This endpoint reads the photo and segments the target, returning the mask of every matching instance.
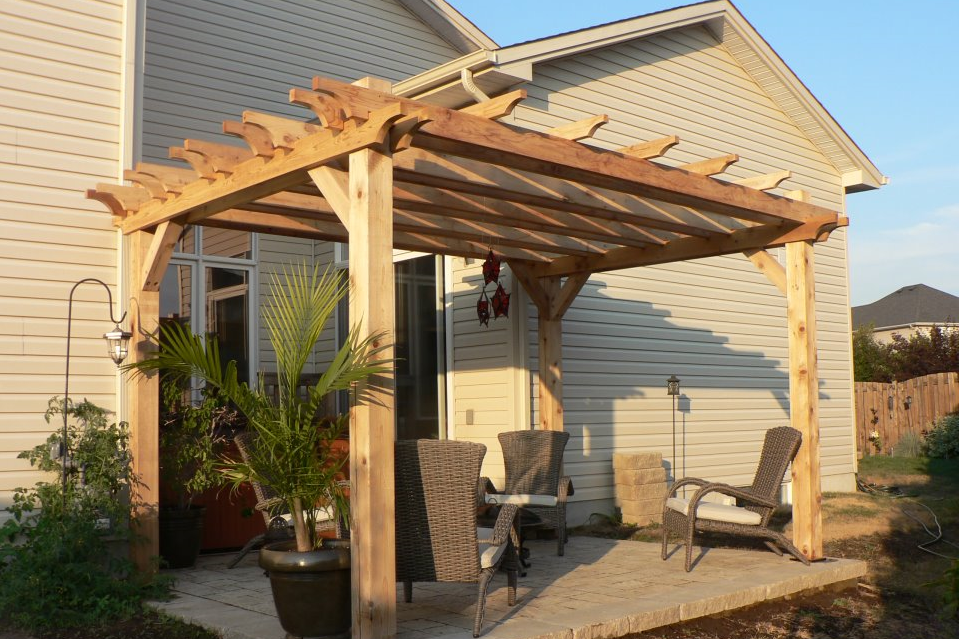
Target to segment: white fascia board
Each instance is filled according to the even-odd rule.
[[[452,45],[460,51],[466,53],[482,49],[490,50],[498,47],[497,43],[461,13],[444,0],[397,0],[401,4],[431,27]]]
[[[704,23],[715,31],[715,26],[707,23],[722,20],[731,5],[724,0],[716,0],[611,23],[503,48],[494,52],[494,62],[504,70],[515,64],[531,64],[560,58],[645,37],[666,31]]]
[[[394,84],[392,88],[394,94],[404,97],[420,94],[428,90],[459,79],[461,71],[465,69],[475,73],[492,66],[491,58],[493,52],[486,50],[479,50],[434,67],[423,72]]]
[[[746,42],[768,69],[791,91],[802,107],[817,123],[860,170],[843,173],[843,186],[850,192],[875,189],[888,183],[888,180],[859,147],[819,101],[780,57],[743,16],[729,3],[726,18],[726,25]]]

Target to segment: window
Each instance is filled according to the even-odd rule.
[[[186,227],[179,239],[160,287],[160,322],[176,322],[217,341],[223,362],[236,360],[240,382],[253,380],[257,358],[255,349],[256,305],[249,302],[255,293],[256,270],[255,261],[256,236],[250,232],[204,227]]]

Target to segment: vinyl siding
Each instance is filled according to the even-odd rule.
[[[0,4],[0,266],[0,509],[10,504],[13,488],[31,486],[42,478],[17,453],[41,443],[53,429],[42,417],[50,397],[64,393],[67,299],[74,282],[95,276],[109,285],[116,296],[116,234],[101,204],[84,199],[84,190],[99,181],[115,181],[119,173],[123,5],[121,1],[49,1],[41,4],[24,0],[6,0]],[[116,368],[107,356],[102,334],[111,328],[105,292],[95,283],[79,287],[74,295],[71,346],[70,397],[85,398],[111,410],[116,410]]]
[[[447,286],[451,294],[453,370],[448,373],[452,376],[452,420],[451,437],[482,443],[487,446],[482,473],[501,487],[504,474],[501,448],[497,438],[497,433],[523,428],[528,414],[527,399],[524,389],[528,388],[528,375],[525,369],[525,319],[523,315],[524,295],[504,265],[499,281],[512,296],[510,318],[490,319],[488,327],[479,323],[476,312],[476,305],[484,285],[481,262],[477,260],[466,261],[461,258],[449,258],[452,265],[452,282]],[[486,286],[488,297],[495,291],[495,283]],[[473,422],[468,424],[470,412]]]
[[[237,138],[220,133],[223,120],[240,120],[243,110],[253,110],[304,120],[314,117],[309,110],[289,103],[287,95],[291,87],[309,88],[313,75],[322,75],[349,82],[368,75],[398,81],[461,55],[401,5],[391,0],[333,0],[320,3],[310,0],[273,0],[267,3],[251,0],[207,1],[202,8],[190,0],[150,0],[147,9],[143,121],[143,160],[168,163],[168,147],[181,145],[186,137],[242,144]],[[268,294],[271,274],[287,264],[318,261],[322,268],[333,261],[332,243],[275,236],[260,236],[257,280],[261,297]],[[258,369],[275,372],[275,359],[260,315],[258,325]],[[317,346],[316,367],[332,359],[335,331],[332,322]]]
[[[564,465],[577,488],[569,521],[580,524],[591,512],[612,511],[613,485],[611,458],[613,451],[659,452],[671,464],[673,438],[671,400],[665,393],[665,379],[675,373],[683,382],[676,413],[679,477],[683,477],[683,437],[685,433],[685,474],[741,484],[750,483],[765,429],[788,423],[788,351],[784,297],[742,254],[594,275],[564,317],[564,391],[565,427],[571,434]],[[697,26],[536,65],[533,80],[525,86],[530,96],[514,111],[514,123],[538,131],[605,112],[611,119],[589,143],[611,149],[675,134],[682,142],[659,161],[672,166],[736,152],[741,158],[723,178],[733,180],[790,168],[794,175],[777,192],[799,189],[809,191],[815,204],[842,211],[844,204],[839,172],[708,31]],[[854,447],[845,232],[841,230],[816,250],[816,276],[823,484],[826,489],[849,489],[853,484]],[[456,366],[470,371],[472,386],[491,390],[481,400],[491,406],[508,405],[507,390],[491,385],[496,369],[487,365],[471,368],[472,351],[480,350],[492,357],[508,352],[512,335],[491,333],[478,345],[456,335]],[[537,344],[535,307],[528,305],[531,421],[537,423]],[[782,260],[784,249],[772,252]]]
[[[221,134],[222,120],[238,120],[245,109],[304,119],[313,117],[308,109],[287,103],[288,90],[293,87],[309,88],[314,74],[350,82],[368,75],[398,81],[459,56],[458,52],[399,4],[390,0],[276,0],[266,3],[255,0],[208,0],[202,7],[189,0],[149,0],[147,11],[146,44],[146,67],[144,83],[143,155],[150,160],[166,160],[169,146],[180,146],[185,138],[237,140]]]

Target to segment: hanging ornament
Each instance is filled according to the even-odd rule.
[[[486,294],[485,290],[483,290],[480,298],[477,303],[477,314],[480,324],[484,325],[488,327],[490,316],[490,302]]]
[[[491,248],[490,249],[482,268],[485,284],[489,284],[492,282],[498,282],[501,266],[500,259],[495,256]]]
[[[491,300],[492,307],[495,318],[504,317],[508,317],[510,294],[505,291],[501,283],[499,283],[495,292]]]

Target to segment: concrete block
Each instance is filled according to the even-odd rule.
[[[616,503],[620,508],[624,514],[628,512],[635,515],[655,514],[662,515],[663,500],[661,496],[657,498],[636,500],[630,499],[616,499]]]
[[[615,484],[627,485],[650,484],[654,483],[665,482],[667,476],[666,469],[661,466],[657,468],[649,468],[637,470],[625,469],[618,469],[615,473]]]
[[[623,523],[631,525],[644,526],[653,523],[661,523],[662,515],[661,510],[653,514],[636,514],[624,512],[622,514]]]
[[[659,453],[614,453],[612,461],[614,470],[625,469],[634,470],[654,468],[662,466],[662,455]]]
[[[664,481],[659,483],[623,485],[617,483],[615,486],[615,496],[619,505],[621,501],[644,501],[655,500],[660,503],[658,505],[660,509],[662,505],[662,499],[665,495],[666,491],[666,485]]]

